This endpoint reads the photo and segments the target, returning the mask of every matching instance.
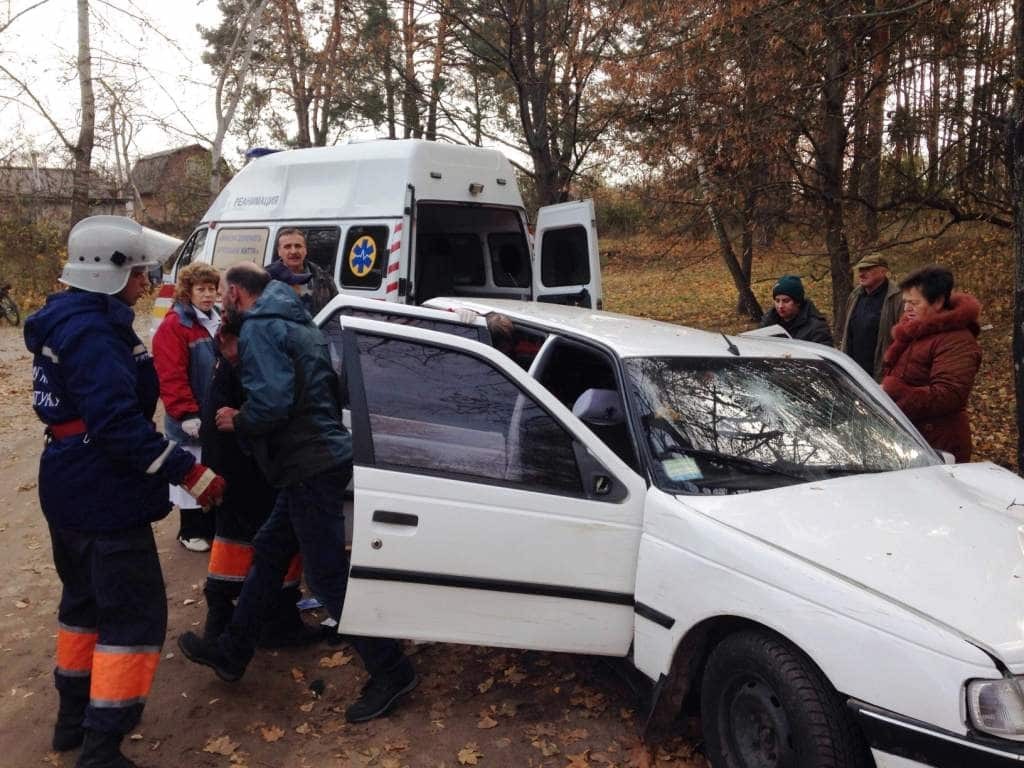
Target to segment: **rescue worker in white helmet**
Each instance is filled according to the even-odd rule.
[[[166,634],[167,610],[164,584],[151,524],[170,513],[167,483],[180,484],[205,507],[219,502],[225,481],[157,431],[152,421],[160,390],[152,358],[133,329],[133,306],[150,288],[149,274],[178,242],[120,216],[94,216],[77,223],[68,237],[68,261],[59,280],[69,288],[49,296],[44,306],[24,323],[26,347],[33,353],[33,407],[46,428],[38,484],[41,507],[50,530],[55,567],[63,587],[58,613],[55,683],[60,699],[52,746],[61,752],[84,744],[75,768],[130,768],[135,765],[120,752],[121,740],[139,722]]]

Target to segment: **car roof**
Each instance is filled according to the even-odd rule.
[[[621,357],[732,357],[728,343],[721,333],[705,331],[665,322],[610,312],[543,302],[489,299],[477,300],[443,297],[430,300],[426,305],[435,308],[469,308],[481,314],[499,312],[521,322],[538,324],[598,342],[610,348]],[[744,357],[817,359],[813,346],[802,342],[729,335],[728,339]]]

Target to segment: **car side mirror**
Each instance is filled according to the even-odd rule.
[[[591,455],[584,445],[577,440],[573,440],[573,448],[583,485],[583,490],[587,498],[615,503],[620,502],[626,498],[626,488],[595,458]]]
[[[952,465],[956,464],[956,460],[955,456],[951,453],[947,451],[938,451],[943,460],[944,464],[948,465]]]

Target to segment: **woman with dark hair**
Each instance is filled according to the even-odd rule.
[[[954,281],[952,273],[944,267],[930,265],[912,272],[900,284],[904,302],[904,316],[892,330],[893,342],[885,354],[882,387],[905,413],[933,448],[954,454],[958,463],[969,461],[972,448],[967,403],[981,360],[981,352],[977,340],[980,305],[972,295],[953,291]]]
[[[165,434],[199,459],[201,454],[199,439],[201,404],[211,377],[215,355],[213,339],[220,324],[220,316],[215,306],[220,277],[220,272],[209,264],[193,263],[179,271],[173,303],[153,337],[153,356],[160,383],[160,397],[165,409]],[[177,539],[187,550],[201,552],[209,551],[214,532],[213,516],[205,514],[192,496],[177,486],[170,486],[170,499],[180,510],[180,525]]]

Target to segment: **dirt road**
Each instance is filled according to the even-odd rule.
[[[572,768],[657,765],[672,768],[705,766],[687,743],[675,739],[651,754],[637,739],[635,700],[628,687],[605,662],[591,658],[438,644],[408,647],[421,676],[421,684],[391,717],[356,726],[345,724],[342,713],[366,678],[348,646],[322,646],[287,652],[260,652],[242,681],[231,686],[180,657],[174,639],[181,632],[199,626],[206,612],[202,592],[206,557],[185,551],[175,542],[176,522],[170,517],[155,526],[168,593],[169,633],[143,720],[124,751],[143,768],[278,766],[285,768],[333,766],[544,766]],[[38,504],[36,478],[42,431],[29,406],[31,360],[23,345],[20,330],[0,325],[0,695],[0,768],[73,765],[77,753],[53,754],[48,747],[57,698],[51,683],[59,583],[52,565],[47,531]],[[326,686],[323,695],[316,698],[310,688],[318,680]]]

